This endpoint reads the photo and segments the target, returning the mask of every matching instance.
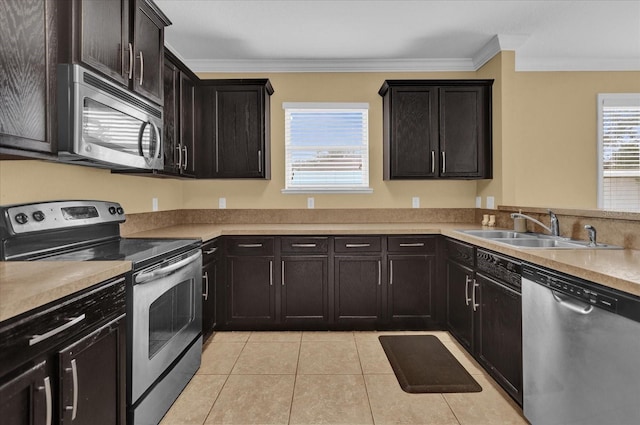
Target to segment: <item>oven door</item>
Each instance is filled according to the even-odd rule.
[[[132,327],[130,343],[131,357],[131,402],[134,403],[169,367],[201,333],[202,313],[201,295],[202,291],[202,255],[200,249],[196,249],[135,274],[130,306]]]

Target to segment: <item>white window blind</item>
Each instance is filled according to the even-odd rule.
[[[599,179],[598,206],[603,209],[640,212],[640,94],[599,94],[598,99]]]
[[[285,192],[370,192],[369,185],[368,113],[368,103],[287,103],[282,104],[285,111]]]

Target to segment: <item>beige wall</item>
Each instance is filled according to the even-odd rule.
[[[474,207],[476,195],[482,195],[484,208],[486,196],[495,196],[496,204],[572,208],[596,208],[596,94],[600,92],[640,92],[640,72],[514,72],[515,56],[513,52],[503,52],[495,57],[477,72],[443,73],[325,73],[217,74],[201,75],[210,78],[270,78],[275,90],[271,100],[271,135],[272,177],[271,181],[219,180],[186,181],[114,175],[105,170],[36,161],[0,161],[0,204],[56,199],[87,198],[120,201],[129,213],[152,211],[152,197],[158,197],[160,210],[183,208],[218,208],[218,197],[226,197],[228,208],[306,208],[306,196],[314,196],[316,208],[409,208],[412,196],[420,196],[422,207]],[[382,181],[382,102],[377,92],[385,79],[408,79],[413,78],[494,78],[493,101],[494,179],[484,181]],[[370,183],[373,194],[325,195],[283,195],[280,190],[284,187],[284,113],[281,103],[291,101],[369,102],[370,106]]]

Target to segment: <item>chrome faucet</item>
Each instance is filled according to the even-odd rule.
[[[532,221],[537,224],[543,228],[552,235],[558,237],[560,236],[559,226],[559,222],[557,217],[555,213],[548,208],[548,212],[550,216],[550,228],[541,222],[527,215],[520,213],[512,213],[511,218],[521,217]]]
[[[596,239],[597,235],[596,228],[591,225],[585,225],[584,227],[587,231],[588,232],[589,242],[588,246],[591,247],[596,247],[597,243]]]

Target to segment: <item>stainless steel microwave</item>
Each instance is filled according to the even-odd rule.
[[[97,74],[77,64],[62,64],[57,67],[58,123],[58,159],[62,162],[96,166],[113,169],[133,169],[162,170],[164,161],[162,149],[163,121],[163,108]]]

